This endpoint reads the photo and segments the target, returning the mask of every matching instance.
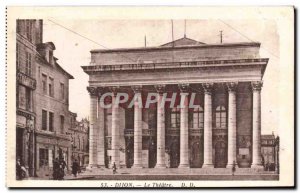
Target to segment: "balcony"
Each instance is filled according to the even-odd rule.
[[[196,129],[193,128],[189,128],[189,136],[199,136],[203,135],[203,129],[196,128]],[[180,129],[178,128],[168,128],[166,131],[166,135],[173,136],[179,136],[180,134]]]
[[[34,90],[36,89],[36,80],[29,76],[21,72],[18,72],[17,77],[17,81],[18,83],[28,87]]]
[[[180,134],[180,129],[178,128],[167,128],[166,131],[166,135],[171,136],[179,136]]]
[[[227,128],[213,128],[213,135],[227,135],[228,131]]]
[[[145,136],[154,136],[156,135],[156,131],[153,129],[142,129],[142,135]],[[134,136],[134,129],[124,129],[124,135],[127,136]]]

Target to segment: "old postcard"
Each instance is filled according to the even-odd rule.
[[[174,188],[224,187],[294,187],[294,138],[294,7],[7,7],[7,164],[7,187],[83,187],[106,188]]]

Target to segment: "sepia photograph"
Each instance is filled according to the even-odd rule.
[[[8,34],[7,89],[8,102],[7,111],[7,187],[81,187],[114,188],[186,188],[209,187],[294,187],[294,88],[294,7],[163,7],[56,7],[7,7]]]

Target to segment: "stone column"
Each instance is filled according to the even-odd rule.
[[[166,167],[165,160],[165,111],[164,104],[161,104],[161,103],[163,99],[163,94],[165,87],[165,85],[156,85],[155,87],[158,93],[157,112],[157,162],[155,167],[158,168],[164,168]]]
[[[210,168],[214,167],[212,157],[212,95],[211,97],[212,93],[213,83],[206,83],[202,84],[204,91],[204,162],[202,168]]]
[[[179,168],[189,168],[190,164],[189,163],[189,142],[188,123],[188,94],[189,96],[188,89],[188,85],[186,84],[181,84],[183,85],[179,85],[179,87],[181,91],[180,96],[181,94],[180,107],[180,163]]]
[[[120,166],[120,140],[119,121],[119,106],[116,102],[117,87],[113,87],[111,90],[113,94],[112,97],[112,132],[111,149],[112,153],[111,166],[112,167],[115,162],[117,168],[121,167]]]
[[[97,139],[96,141],[97,135],[96,127],[97,111],[97,105],[98,95],[98,91],[96,87],[87,87],[87,89],[90,94],[90,121],[89,140],[89,168],[92,168],[97,166]]]
[[[133,168],[142,168],[142,109],[139,105],[139,101],[142,101],[141,91],[142,87],[140,86],[133,86],[132,88],[135,94],[134,103],[134,161]]]
[[[101,99],[101,95],[103,94],[103,88],[98,87],[99,93],[98,110],[98,115],[97,124],[98,128],[97,139],[97,166],[101,168],[104,168],[105,166],[105,141],[104,124],[104,108],[101,106],[101,101],[99,101],[104,99]],[[103,101],[102,101],[103,104],[105,102]]]
[[[237,139],[236,120],[236,92],[237,84],[239,83],[231,82],[229,83],[227,83],[228,93],[228,157],[227,168],[232,168],[233,164],[233,162],[237,163],[236,160],[236,155],[237,151],[236,147]],[[237,164],[235,164],[235,167],[237,167]]]
[[[260,81],[256,81],[258,82],[253,82],[251,83],[253,94],[253,126],[252,130],[253,130],[252,150],[252,163],[251,168],[263,168],[261,158],[261,96],[260,91],[261,93],[262,82]]]

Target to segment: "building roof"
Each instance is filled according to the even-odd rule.
[[[50,47],[51,50],[55,50],[56,48],[53,42],[45,42],[47,43],[43,43],[37,44],[37,49],[44,49],[46,47]]]
[[[74,79],[74,77],[60,66],[57,62],[58,58],[57,58],[53,56],[55,63],[55,65],[57,68],[59,70],[64,74],[67,76],[68,76],[69,79]],[[43,63],[50,65],[48,61],[46,60],[44,56],[42,56],[40,52],[39,53],[37,50],[36,55]],[[45,44],[39,44],[40,48]],[[51,45],[53,44],[53,45],[54,47],[54,44],[51,42],[52,43],[52,44],[49,44],[49,45],[53,46]]]
[[[199,45],[204,44],[206,43],[201,42],[185,37],[178,39],[167,43],[160,46],[163,47],[176,47],[180,46],[195,45]]]
[[[142,47],[128,48],[124,48],[104,49],[94,49],[89,52],[94,53],[104,53],[123,52],[141,51],[160,50],[177,49],[196,48],[211,48],[218,47],[216,48],[235,47],[242,47],[240,46],[247,47],[251,47],[255,46],[256,47],[260,47],[260,43],[258,42],[245,42],[231,43],[205,44],[200,42],[198,43],[193,43],[194,39],[193,41],[187,40],[176,40],[173,42],[178,41],[175,47],[169,45],[173,43],[171,42],[167,43],[160,46],[152,47]]]
[[[261,135],[261,139],[265,140],[269,139],[267,140],[271,139],[275,139],[275,136],[273,135]]]

